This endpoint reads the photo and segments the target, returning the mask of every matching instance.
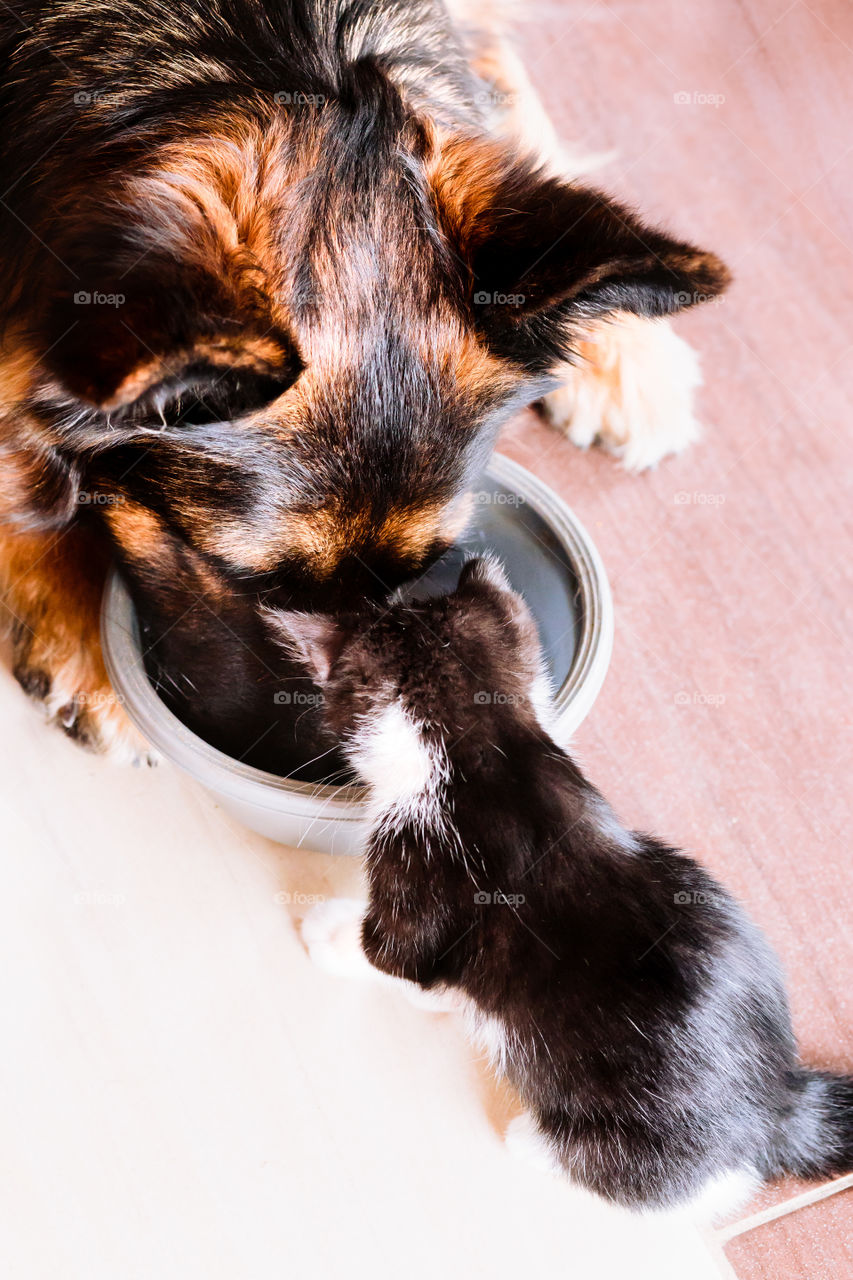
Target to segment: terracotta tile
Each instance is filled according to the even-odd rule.
[[[565,132],[595,151],[613,148],[617,155],[593,180],[722,253],[735,269],[735,285],[723,301],[680,318],[675,325],[701,352],[706,383],[699,402],[706,437],[698,446],[641,477],[628,477],[599,454],[575,455],[530,415],[519,420],[505,437],[505,450],[558,487],[594,534],[612,578],[617,622],[614,662],[599,701],[574,744],[585,765],[627,820],[683,843],[739,894],[775,945],[787,973],[795,1024],[806,1060],[839,1070],[853,1068],[853,1009],[851,1003],[853,876],[846,854],[849,814],[848,763],[853,743],[849,680],[853,608],[853,561],[850,556],[853,382],[849,295],[835,283],[849,278],[853,259],[853,208],[849,199],[848,119],[853,101],[853,42],[844,0],[787,6],[763,1],[716,9],[660,3],[594,5],[594,22],[577,21],[582,7],[570,6],[528,39],[542,92]],[[803,1183],[766,1188],[744,1214],[799,1194]],[[676,91],[723,95],[718,106],[673,103]],[[853,1222],[850,1196],[832,1210]]]
[[[812,1206],[801,1209],[731,1240],[724,1250],[740,1280],[843,1280],[853,1274],[853,1236],[850,1229],[853,1195],[848,1190]]]

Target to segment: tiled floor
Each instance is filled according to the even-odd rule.
[[[727,1254],[738,1275],[748,1280],[825,1280],[842,1280],[853,1275],[853,1234],[851,1230],[852,1197],[849,1190],[785,1215],[734,1238],[727,1244]]]
[[[725,300],[679,322],[703,353],[705,442],[640,480],[625,477],[598,455],[579,463],[540,425],[520,421],[505,442],[506,451],[559,487],[594,533],[612,575],[617,615],[616,652],[601,699],[576,741],[586,766],[628,820],[682,841],[735,889],[771,937],[788,972],[795,1022],[806,1059],[834,1069],[853,1068],[853,1007],[851,1003],[853,874],[847,852],[851,744],[850,647],[853,598],[850,503],[853,486],[853,206],[851,192],[853,81],[853,11],[844,1],[720,0],[712,6],[648,0],[548,6],[542,28],[527,34],[528,62],[562,131],[598,151],[614,146],[618,154],[599,180],[723,255],[733,267],[737,283]],[[741,1279],[852,1275],[853,1193],[733,1239],[726,1252]],[[744,1216],[807,1190],[790,1184],[766,1190]]]
[[[492,1126],[505,1105],[481,1075],[450,1019],[426,1019],[385,992],[356,990],[310,970],[289,923],[303,895],[351,890],[353,865],[281,849],[238,830],[171,770],[119,773],[43,729],[5,673],[0,673],[0,761],[4,891],[0,898],[0,968],[10,1053],[1,1054],[5,1274],[20,1278],[267,1277],[280,1271],[314,1280],[370,1256],[374,1275],[568,1275],[687,1280],[719,1274],[712,1255],[692,1233],[617,1223],[505,1160]],[[676,0],[543,2],[525,38],[530,65],[563,132],[595,149],[619,150],[599,181],[729,258],[738,280],[727,299],[679,323],[704,353],[706,441],[651,475],[631,479],[600,454],[581,456],[528,413],[510,427],[503,448],[562,491],[595,536],[611,575],[617,611],[616,650],[607,683],[575,746],[587,769],[628,821],[682,842],[734,888],[769,934],[787,967],[797,1029],[808,1060],[834,1068],[852,1067],[853,875],[849,851],[851,548],[853,241],[850,189],[853,26],[845,0],[720,0],[705,6]],[[842,1280],[852,1274],[853,1193],[845,1192],[731,1238],[725,1252],[739,1280]],[[791,1186],[766,1192],[745,1216],[806,1190]]]

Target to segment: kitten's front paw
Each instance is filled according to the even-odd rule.
[[[529,1112],[525,1111],[513,1119],[507,1127],[504,1139],[507,1149],[513,1156],[538,1169],[542,1172],[558,1175],[563,1172],[553,1151]]]
[[[364,901],[342,898],[331,898],[314,906],[302,920],[301,935],[310,958],[318,967],[337,976],[354,977],[373,977],[375,972],[361,949],[361,926],[366,907]]]
[[[626,470],[639,471],[655,466],[664,456],[681,452],[700,435],[693,409],[694,391],[702,381],[696,352],[663,321],[620,315],[600,325],[589,341],[580,344],[580,362],[560,368],[566,382],[543,399],[542,407],[547,419],[581,449],[596,444],[620,458]]]
[[[427,1012],[442,1013],[456,1013],[464,1011],[467,1003],[462,993],[452,988],[444,986],[425,988],[414,982],[390,979],[403,988],[407,999],[412,1005]]]

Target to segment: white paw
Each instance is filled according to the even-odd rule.
[[[505,1133],[505,1145],[511,1154],[543,1172],[560,1176],[563,1172],[552,1149],[537,1127],[530,1113],[525,1111],[513,1119],[509,1124]]]
[[[404,993],[409,1002],[416,1007],[426,1011],[439,1013],[450,1012],[459,1012],[465,1006],[465,998],[460,991],[444,986],[426,989],[414,982],[402,980],[391,979],[397,987],[402,987]]]
[[[693,408],[694,391],[702,383],[698,359],[693,349],[663,320],[649,320],[621,314],[598,327],[590,340],[581,344],[581,359],[578,364],[560,368],[566,383],[545,397],[543,406],[546,417],[576,445],[585,449],[595,443],[620,458],[625,469],[639,471],[656,465],[665,456],[682,451],[700,435]]]
[[[313,907],[304,918],[301,925],[301,935],[311,961],[327,972],[344,977],[375,977],[375,972],[361,949],[361,925],[366,907],[364,901],[342,898],[332,898]]]

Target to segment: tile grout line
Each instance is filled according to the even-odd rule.
[[[720,1238],[719,1233],[712,1230],[700,1231],[700,1236],[705,1244],[712,1259],[720,1274],[721,1280],[740,1280],[724,1249],[724,1243]]]
[[[715,1236],[723,1245],[734,1238],[803,1208],[813,1205],[853,1187],[853,1173],[820,1185],[812,1190],[787,1200],[716,1231]]]

